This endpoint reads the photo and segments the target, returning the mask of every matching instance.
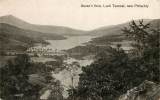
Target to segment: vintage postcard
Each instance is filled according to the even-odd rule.
[[[160,0],[0,0],[0,100],[160,100],[160,29]]]

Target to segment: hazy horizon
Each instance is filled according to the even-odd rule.
[[[23,20],[32,24],[47,25],[63,26],[82,30],[90,30],[105,26],[114,25],[124,23],[131,20],[144,19],[159,19],[160,17],[160,12],[159,14],[160,6],[160,1],[156,0],[138,0],[140,1],[134,0],[83,0],[76,0],[78,1],[72,0],[68,1],[64,0],[26,0],[0,0],[0,16],[11,15],[12,15]],[[91,4],[89,3],[106,4],[112,4],[114,3],[119,4],[123,4],[125,3],[130,4],[135,3],[140,4],[148,4],[151,6],[148,8],[81,8],[80,5],[83,4]]]

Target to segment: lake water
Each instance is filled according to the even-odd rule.
[[[73,36],[71,37],[67,37],[67,39],[63,40],[47,40],[50,44],[51,45],[47,45],[46,48],[52,48],[54,50],[65,50],[70,49],[77,46],[86,45],[82,43],[85,43],[91,41],[92,38],[95,38],[92,36]],[[38,47],[42,46],[40,45],[38,46],[36,47]]]

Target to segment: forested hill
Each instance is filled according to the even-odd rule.
[[[100,28],[91,32],[94,32],[89,34],[95,35],[100,37],[94,38],[89,43],[85,43],[88,45],[86,46],[78,46],[74,48],[67,50],[73,57],[76,57],[81,58],[88,55],[92,55],[96,53],[98,53],[104,51],[105,51],[105,47],[108,46],[114,45],[115,47],[117,44],[121,44],[122,47],[126,49],[131,48],[131,45],[132,41],[124,35],[122,29],[124,29],[124,27],[129,27],[129,24],[130,22],[127,23],[114,26]],[[153,20],[144,20],[144,22],[145,24],[150,23],[150,29],[157,29],[159,27],[160,30],[160,19],[155,19]],[[137,23],[138,23],[138,21],[134,21]]]
[[[68,27],[61,26],[47,25],[43,25],[31,24],[16,17],[12,15],[8,15],[0,17],[0,23],[4,23],[16,26],[17,27],[28,30],[36,31],[38,32],[47,33],[45,34],[49,33],[51,34],[64,36],[65,35],[72,36],[81,35],[85,33],[85,31],[73,29]]]
[[[1,47],[0,45],[0,50],[8,50],[10,49],[15,50],[19,49],[17,50],[23,50],[27,48],[27,46],[32,45],[35,43],[48,43],[42,38],[44,37],[43,34],[39,33],[41,32],[36,32],[28,30],[21,29],[11,25],[3,23],[0,23],[0,43]]]
[[[115,25],[106,26],[95,29],[88,32],[88,34],[93,35],[99,36],[110,35],[118,35],[122,33],[121,31],[124,27],[128,27],[128,26],[131,21],[128,21],[128,22]],[[160,19],[143,19],[143,23],[145,24],[146,23],[151,23],[155,24],[158,22],[156,21]],[[139,20],[135,20],[136,23],[140,22],[138,21],[141,20],[140,18]]]
[[[90,34],[96,35],[100,37],[98,37],[93,39],[92,43],[101,44],[105,44],[109,42],[121,42],[126,40],[127,41],[128,41],[126,37],[124,35],[122,31],[123,28],[124,30],[124,27],[128,27],[130,22],[128,22],[126,23],[113,26],[100,28],[92,31],[91,32]],[[160,30],[160,19],[152,19],[154,20],[149,19],[148,20],[144,20],[143,23],[150,23],[150,29],[152,29],[159,28]],[[134,21],[137,23],[138,21],[139,20]]]

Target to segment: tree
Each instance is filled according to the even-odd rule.
[[[130,38],[133,42],[132,44],[133,48],[132,53],[134,54],[129,54],[124,51],[119,44],[118,46],[117,44],[117,48],[109,48],[106,51],[102,52],[96,57],[97,59],[94,63],[90,65],[83,68],[82,69],[82,74],[80,74],[80,79],[76,95],[78,98],[78,100],[114,100],[122,94],[126,92],[128,90],[140,84],[145,80],[153,81],[156,82],[160,82],[160,73],[159,58],[160,50],[159,37],[160,31],[155,29],[150,29],[150,28],[149,24],[143,24],[143,21],[139,21],[139,24],[137,24],[133,21],[129,24],[129,28],[125,28],[122,30],[126,36],[126,37]]]
[[[9,60],[6,66],[0,68],[0,98],[2,98],[4,100],[39,100],[40,96],[41,96],[40,92],[42,89],[52,85],[58,84],[52,76],[51,72],[53,71],[45,65],[41,63],[32,63],[29,56],[24,54],[25,55],[19,55],[15,58],[11,60]],[[60,90],[59,92],[61,92]]]
[[[119,48],[113,49],[115,48],[110,48],[108,51],[103,53],[103,56],[101,53],[101,58],[99,55],[99,59],[89,66],[85,67],[82,69],[83,73],[81,74],[80,75],[80,80],[78,88],[79,90],[79,95],[82,97],[90,98],[94,100],[100,99],[98,100],[105,99],[110,100],[111,98],[116,97],[122,93],[124,89],[123,86],[127,84],[123,78],[126,76],[123,76],[127,73],[131,72],[131,69],[127,68],[129,69],[123,70],[123,69],[127,67],[128,58],[127,54],[121,49]],[[123,81],[125,82],[122,82]]]
[[[77,75],[78,77],[78,72],[80,67],[79,63],[75,61],[75,62],[70,63],[72,64],[66,64],[66,69],[70,74],[71,81],[71,85],[68,90],[69,95],[71,98],[71,100],[75,100],[74,97],[74,95],[72,94],[74,94],[76,89],[74,88],[76,88],[75,85],[74,80]]]
[[[62,91],[63,93],[63,88],[60,82],[61,81],[56,80],[49,85],[49,89],[51,90],[50,97],[49,95],[48,100],[63,100],[63,96]]]
[[[145,73],[148,80],[156,82],[160,82],[160,75],[159,77],[160,71],[160,65],[159,67],[160,58],[159,60],[160,54],[160,28],[158,24],[157,27],[153,29],[150,28],[150,24],[143,24],[143,20],[142,20],[138,22],[140,23],[138,24],[136,24],[135,21],[131,21],[133,22],[129,25],[131,27],[129,28],[125,28],[122,30],[127,37],[133,40],[132,46],[134,47],[133,52],[135,55],[136,56],[132,57],[135,64],[138,64],[139,62],[139,68]]]
[[[36,97],[36,87],[32,86],[33,85],[28,82],[29,77],[28,76],[28,71],[29,67],[32,67],[32,64],[31,64],[29,56],[25,55],[20,55],[13,60],[9,60],[7,65],[1,68],[0,69],[0,81],[1,79],[0,86],[0,90],[1,95],[0,95],[2,99],[7,100],[15,100],[19,98],[25,98],[30,95],[30,92],[35,91],[34,93],[35,93],[34,95],[33,93],[32,96],[35,95],[35,99]]]

